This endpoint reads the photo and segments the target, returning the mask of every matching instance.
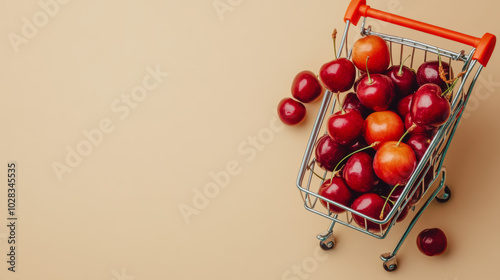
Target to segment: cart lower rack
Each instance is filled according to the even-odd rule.
[[[383,219],[375,219],[329,199],[318,194],[319,188],[332,174],[319,168],[313,154],[314,149],[323,127],[323,122],[326,116],[335,112],[336,104],[332,92],[326,90],[318,113],[298,172],[297,183],[306,209],[329,220],[330,224],[327,230],[316,237],[320,240],[320,246],[325,250],[333,249],[335,242],[332,232],[335,225],[340,224],[355,230],[380,239],[385,238],[414,196],[425,198],[409,208],[415,213],[406,230],[392,251],[381,255],[383,266],[387,271],[394,271],[397,267],[396,254],[419,218],[432,201],[445,202],[451,198],[451,192],[446,183],[446,169],[443,165],[444,159],[465,107],[479,75],[488,62],[495,47],[496,39],[494,35],[486,33],[482,38],[478,38],[374,9],[367,5],[365,0],[353,0],[348,7],[345,17],[346,24],[338,52],[338,58],[345,49],[345,56],[350,58],[352,49],[348,47],[348,35],[351,25],[357,25],[362,17],[361,36],[374,35],[379,36],[385,40],[389,46],[391,57],[391,63],[399,58],[400,64],[404,55],[411,57],[411,67],[417,62],[425,62],[431,57],[438,57],[449,64],[451,69],[455,69],[455,73],[463,72],[463,76],[459,78],[458,88],[453,92],[450,98],[451,108],[451,115],[446,123],[440,127],[398,199],[394,203],[388,215]],[[457,52],[446,50],[433,45],[405,38],[374,32],[369,26],[365,27],[367,18],[384,21],[458,42],[471,47],[468,53],[462,50]],[[336,214],[321,205],[321,200],[328,204],[346,210],[341,214]],[[364,228],[353,222],[353,214],[364,219]],[[373,230],[368,227],[368,222],[380,225],[379,229]]]

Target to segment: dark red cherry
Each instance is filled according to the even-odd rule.
[[[326,134],[319,138],[316,145],[315,152],[316,161],[320,167],[324,169],[324,170],[333,171],[335,167],[349,152],[346,147],[343,146],[334,141],[328,134]]]
[[[343,177],[345,181],[350,188],[356,192],[360,193],[364,193],[372,191],[378,180],[373,169],[373,158],[368,154],[364,152],[358,152],[351,156],[347,161],[343,169]]]
[[[318,192],[319,195],[336,202],[347,207],[351,204],[354,196],[341,177],[334,177],[325,181],[321,186]],[[328,209],[332,212],[338,214],[345,212],[345,210],[330,203],[328,203],[324,200],[320,200],[323,206]]]

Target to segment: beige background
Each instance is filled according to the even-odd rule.
[[[404,228],[396,226],[385,240],[378,240],[340,226],[335,228],[338,246],[326,255],[318,249],[316,234],[325,230],[329,222],[304,210],[295,183],[296,175],[319,102],[308,105],[308,120],[298,127],[280,127],[274,112],[279,100],[290,95],[290,83],[297,72],[307,69],[316,72],[322,64],[332,58],[331,31],[333,27],[344,29],[342,18],[349,1],[316,0],[310,1],[219,0],[189,1],[165,0],[123,1],[72,0],[52,7],[53,14],[44,24],[43,9],[36,1],[1,1],[0,77],[2,90],[0,109],[2,133],[0,183],[0,279],[89,279],[122,280],[137,279],[497,279],[500,251],[498,215],[500,152],[500,126],[496,117],[500,100],[500,69],[498,49],[483,74],[466,115],[447,156],[448,181],[453,190],[453,199],[445,206],[432,203],[398,254],[400,268],[392,274],[383,271],[379,255],[392,249]],[[486,32],[500,34],[496,18],[498,7],[490,1],[371,0],[370,6],[478,36]],[[18,162],[18,196],[17,273],[7,272],[6,183],[7,161]],[[444,256],[429,258],[419,253],[415,243],[416,234],[426,227],[440,227],[448,234],[449,249]],[[179,207],[193,206],[194,194],[215,181],[209,175],[226,169],[228,164],[233,173],[226,187],[213,194],[206,206],[185,220]],[[53,164],[66,164],[67,147],[74,150],[86,143],[84,132],[94,132],[102,125],[106,131],[86,155],[58,180]],[[33,16],[40,16],[41,26],[15,48],[9,40],[12,32],[22,37],[23,17],[33,22]],[[145,78],[151,87],[125,116],[123,99],[139,89]],[[169,76],[150,80],[148,70],[158,68]],[[398,35],[399,29],[389,25],[379,25],[382,32]],[[219,16],[213,3],[231,8]],[[454,44],[436,39],[436,45],[452,48]],[[292,275],[299,267],[303,274]]]

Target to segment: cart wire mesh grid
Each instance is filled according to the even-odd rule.
[[[318,139],[327,133],[323,121],[330,115],[338,111],[339,107],[333,93],[326,89],[301,162],[296,184],[300,192],[304,206],[309,211],[330,220],[330,224],[325,232],[318,234],[321,248],[328,250],[334,248],[335,242],[332,232],[335,224],[340,224],[378,239],[384,239],[405,210],[412,212],[413,218],[407,224],[407,228],[392,252],[382,254],[383,266],[388,272],[397,269],[396,254],[404,241],[422,213],[432,201],[445,202],[451,197],[451,191],[446,184],[446,169],[443,165],[445,156],[477,79],[482,70],[487,64],[496,43],[496,36],[486,33],[481,39],[373,9],[362,0],[353,0],[348,7],[345,18],[345,28],[337,55],[340,58],[343,52],[347,58],[351,58],[352,50],[348,43],[348,35],[352,24],[356,25],[362,17],[362,24],[360,28],[361,36],[376,35],[384,39],[390,51],[391,66],[402,64],[405,59],[409,59],[409,67],[413,68],[427,61],[439,59],[449,64],[451,73],[461,73],[456,85],[449,97],[451,108],[451,115],[444,125],[439,127],[429,146],[397,200],[392,203],[391,209],[385,217],[380,219],[373,218],[318,194],[320,186],[335,174],[319,167],[313,155]],[[367,18],[373,18],[459,42],[469,46],[469,50],[452,51],[429,44],[406,38],[376,32],[366,25]],[[353,222],[353,215],[363,218],[364,223]],[[332,213],[331,207],[344,210],[340,214]],[[421,197],[417,204],[411,201],[414,197]],[[375,228],[367,225],[377,224]],[[358,72],[358,77],[362,74]]]

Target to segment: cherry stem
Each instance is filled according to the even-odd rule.
[[[452,91],[458,79],[456,79],[456,81],[455,79],[451,85],[446,84],[448,85],[448,86],[446,90],[441,94],[441,97],[445,96],[450,92]]]
[[[335,93],[336,102],[339,106],[342,113],[343,114],[345,114],[345,109],[344,111],[343,105],[340,101],[339,95],[341,94],[339,93]]]
[[[337,166],[338,168],[338,164],[332,172],[331,177],[330,175],[330,180],[334,180],[333,179],[335,175],[336,174],[340,171],[336,170]]]
[[[399,147],[400,145],[400,144],[404,138],[407,134],[415,129],[417,125],[414,122],[411,127],[410,125],[410,129],[409,127],[406,132],[402,135],[398,142],[397,141],[396,147]]]
[[[380,214],[379,217],[381,219],[383,219],[383,214],[386,206],[390,200],[389,199],[392,194],[394,191],[399,185],[400,184],[396,184],[386,198]],[[392,202],[393,202],[394,205],[395,203],[396,202],[391,201]]]
[[[321,176],[311,169],[312,174],[313,174],[319,178],[319,179],[324,180],[325,178]]]
[[[406,62],[407,59],[411,57],[411,55],[408,55],[403,61],[400,66],[399,71],[397,73],[398,76],[402,76],[403,72],[402,70],[405,62]]]
[[[334,175],[338,170],[337,169],[341,163],[347,159],[351,156],[357,153],[367,149],[372,148],[381,143],[379,141],[375,141],[377,142],[374,142],[370,145],[366,147],[361,148],[351,153],[346,156],[340,161],[338,163],[335,167],[332,174],[332,179]]]
[[[386,201],[393,203],[391,204],[395,204],[395,201],[388,199],[390,198],[382,195],[378,195],[385,200],[388,200]]]
[[[373,81],[370,76],[370,74],[368,68],[368,62],[370,57],[368,56],[367,55],[366,62],[366,71],[368,79],[368,83],[370,84],[374,82]]]
[[[448,85],[448,87],[441,95],[441,96],[445,96],[446,95],[450,92],[453,91],[454,87],[456,84],[459,78],[465,74],[465,71],[464,71],[460,73],[459,73],[455,79],[453,81],[451,85],[452,86]]]
[[[337,31],[335,27],[332,34],[332,36],[334,51],[335,59],[338,59],[337,55],[336,44],[336,39]]]
[[[447,90],[444,91],[447,92],[450,87],[449,83],[451,82],[446,78],[446,74],[448,74],[444,72],[444,67],[442,65],[441,55],[440,54],[439,49],[438,47],[437,52],[439,64],[439,74],[440,78],[444,81],[447,87]],[[442,96],[445,94],[441,95]]]

